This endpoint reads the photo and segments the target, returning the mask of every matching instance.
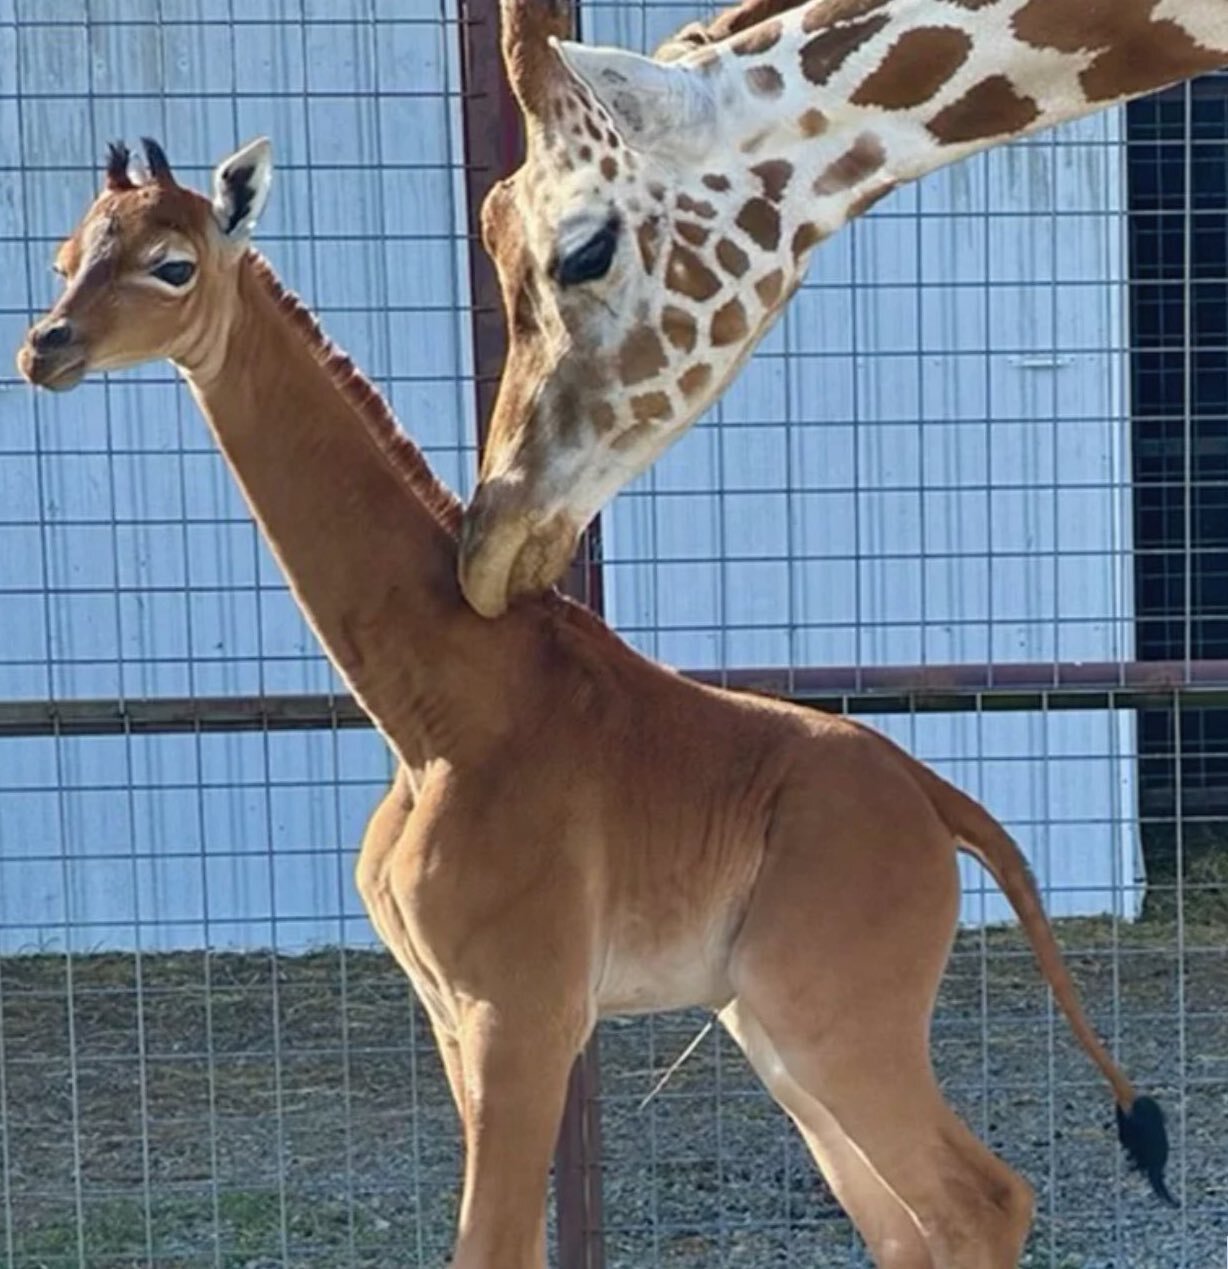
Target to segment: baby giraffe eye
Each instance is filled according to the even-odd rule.
[[[181,287],[187,284],[195,272],[195,264],[187,260],[174,260],[162,263],[151,270],[152,276],[173,287]]]
[[[617,247],[620,226],[617,219],[611,219],[599,232],[577,249],[555,261],[552,271],[554,278],[560,286],[567,287],[597,280],[605,276],[611,267]]]

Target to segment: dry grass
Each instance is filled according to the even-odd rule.
[[[381,954],[325,952],[301,958],[189,954],[157,956],[32,957],[0,961],[4,1198],[0,1261],[13,1269],[59,1266],[381,1267],[444,1264],[454,1212],[458,1158],[454,1115],[429,1036],[396,969]],[[1137,1080],[1166,1100],[1177,1154],[1170,1173],[1187,1198],[1180,1216],[1159,1209],[1122,1170],[1109,1125],[1110,1100],[1050,1009],[1029,952],[1011,929],[961,936],[944,986],[935,1031],[936,1059],[948,1091],[976,1128],[1038,1187],[1041,1215],[1030,1264],[1095,1269],[1217,1264],[1228,1230],[1228,891],[1218,861],[1185,878],[1184,957],[1178,957],[1173,897],[1155,893],[1146,920],[1132,927],[1100,921],[1064,922],[1059,931],[1093,1012]],[[635,1105],[703,1020],[692,1014],[603,1027],[606,1222],[611,1267],[861,1264],[844,1220],[814,1175],[792,1133],[724,1037],[712,1036],[645,1113]]]

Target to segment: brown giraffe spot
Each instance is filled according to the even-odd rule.
[[[694,246],[703,246],[707,241],[711,232],[705,227],[689,222],[679,222],[676,226],[677,234],[686,242]]]
[[[607,131],[605,140],[607,145],[614,150],[618,150],[621,146],[621,140],[615,132],[611,131]]]
[[[1156,0],[1085,0],[1075,7],[1050,0],[1028,0],[1011,19],[1015,35],[1024,42],[1039,48],[1048,48],[1067,53],[1100,51],[1127,38],[1135,42],[1139,34],[1149,29]]]
[[[611,443],[611,449],[617,452],[636,448],[640,443],[648,441],[655,433],[655,429],[642,422],[634,425],[613,439]]]
[[[555,98],[551,104],[551,111],[556,121],[560,122],[564,121],[566,114],[566,110],[562,99]]]
[[[939,142],[946,144],[959,144],[1020,132],[1039,118],[1041,109],[1031,97],[1020,95],[1006,76],[993,76],[976,85],[960,99],[943,109],[928,122],[928,129]]]
[[[821,241],[822,235],[816,225],[807,223],[800,226],[794,235],[792,242],[792,251],[794,258],[798,260]]]
[[[662,329],[666,338],[673,347],[688,353],[695,348],[698,334],[696,321],[688,312],[667,304],[662,313]]]
[[[817,85],[824,85],[856,50],[880,32],[890,21],[890,15],[883,14],[860,21],[822,30],[804,45],[801,52],[801,66],[806,79]]]
[[[603,139],[604,133],[598,122],[590,114],[586,113],[584,117],[584,126],[589,136],[596,142],[600,143]]]
[[[1088,99],[1094,102],[1108,101],[1145,92],[1159,84],[1219,69],[1225,61],[1223,53],[1199,45],[1176,22],[1160,21],[1152,25],[1148,37],[1132,50],[1127,44],[1109,49],[1081,74],[1081,82]]]
[[[588,145],[582,145],[578,151],[578,156],[580,160],[586,163],[591,161],[593,157],[593,153],[592,148]]]
[[[946,3],[950,3],[971,11],[975,11],[998,2],[998,0],[945,0]]]
[[[893,44],[875,70],[859,85],[850,98],[852,105],[875,106],[890,110],[901,110],[917,106],[927,101],[958,71],[971,53],[973,42],[967,32],[954,28],[921,27],[907,32]]]
[[[811,138],[821,135],[826,131],[828,124],[827,117],[817,109],[812,108],[805,111],[798,119],[798,127],[804,137]]]
[[[837,22],[863,16],[885,6],[889,0],[820,0],[803,15],[802,26],[803,32],[808,33],[830,26]]]
[[[696,200],[685,193],[680,193],[677,198],[676,203],[678,210],[691,213],[704,219],[714,219],[717,214],[716,208],[709,202]]]
[[[855,219],[866,213],[872,207],[896,189],[896,181],[886,181],[879,185],[874,186],[864,192],[850,204],[847,214],[849,220]]]
[[[793,165],[782,159],[764,161],[750,170],[762,183],[765,196],[774,203],[780,202],[794,172]]]
[[[742,3],[720,12],[706,28],[697,23],[683,30],[692,31],[698,27],[698,37],[702,40],[722,40],[796,7],[799,0],[742,0]]]
[[[638,246],[645,271],[650,274],[654,271],[659,252],[660,232],[659,220],[655,217],[651,217],[641,223],[636,232]]]
[[[766,251],[774,251],[779,244],[781,227],[779,211],[774,206],[763,198],[753,198],[746,203],[738,214],[736,224],[762,248]]]
[[[745,252],[734,242],[726,238],[722,238],[716,247],[716,256],[719,264],[726,272],[737,278],[743,276],[749,267],[749,261]]]
[[[601,161],[600,170],[606,181],[611,182],[617,178],[619,170],[617,161],[610,156],[606,155]]]
[[[713,316],[710,329],[710,338],[713,345],[719,347],[738,342],[745,337],[749,329],[745,310],[740,300],[734,298],[721,307]]]
[[[731,187],[731,182],[726,176],[717,174],[708,174],[703,177],[703,184],[708,188],[717,192],[727,192]]]
[[[747,154],[752,154],[756,152],[771,133],[771,128],[764,128],[754,133],[740,145],[741,152]]]
[[[642,324],[629,333],[619,350],[619,377],[623,385],[630,387],[656,377],[669,362],[657,331]]]
[[[656,420],[665,420],[670,418],[673,412],[669,397],[665,392],[656,391],[632,398],[631,405],[632,412],[637,421],[644,425]]]
[[[599,401],[590,408],[590,420],[594,429],[599,435],[607,433],[615,426],[617,419],[617,413],[613,406],[604,401]]]
[[[773,97],[780,96],[784,90],[784,79],[780,73],[775,67],[767,65],[750,68],[746,74],[747,84],[753,94],[764,97]]]
[[[1096,52],[1101,53],[1079,76],[1089,101],[1103,101],[1140,93],[1166,82],[1188,78],[1200,72],[1220,68],[1224,56],[1200,45],[1174,21],[1154,19],[1158,0],[1084,0],[1079,6],[1059,6],[1045,0],[1030,0],[1013,17],[1014,34],[1030,45],[1069,53]]]
[[[886,153],[881,143],[872,133],[862,133],[850,148],[827,167],[816,180],[813,188],[816,195],[827,196],[842,192],[853,187],[882,167],[886,161]]]
[[[775,46],[781,38],[783,27],[779,19],[773,19],[761,23],[732,41],[730,45],[732,52],[740,56],[749,56],[765,52]]]
[[[654,182],[648,185],[648,191],[651,197],[658,201],[663,201],[666,193],[664,186]]]
[[[690,398],[700,393],[710,381],[712,372],[710,365],[703,363],[697,363],[686,370],[678,379],[678,386],[685,397]]]
[[[761,303],[766,308],[771,308],[779,299],[783,288],[784,278],[784,273],[783,269],[778,269],[756,281],[755,289]]]
[[[666,284],[669,289],[700,302],[709,300],[721,290],[721,281],[696,254],[686,247],[675,243],[672,248],[666,274]]]

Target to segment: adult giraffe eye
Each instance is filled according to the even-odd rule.
[[[166,261],[150,271],[152,276],[173,287],[181,287],[187,284],[195,272],[195,263],[185,260]]]
[[[567,287],[597,280],[605,276],[611,267],[618,244],[619,224],[613,220],[579,248],[558,260],[553,271],[555,279],[560,286]]]

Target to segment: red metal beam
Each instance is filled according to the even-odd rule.
[[[976,664],[926,666],[755,668],[683,672],[699,682],[768,694],[839,712],[937,712],[983,708],[998,711],[1062,707],[1086,709],[1225,708],[1228,701],[1228,660],[1191,661]],[[0,737],[91,736],[193,732],[284,731],[370,727],[370,718],[349,694],[285,695],[232,697],[181,697],[0,700]]]
[[[786,697],[820,695],[867,697],[876,692],[957,691],[961,693],[1024,691],[1146,689],[1168,690],[1195,687],[1219,688],[1228,684],[1228,660],[1183,661],[971,663],[929,665],[737,668],[726,671],[706,670],[688,672],[687,676],[703,682]]]
[[[503,71],[499,34],[499,0],[461,0],[462,78],[472,317],[479,446],[483,445],[505,357],[505,337],[502,304],[495,270],[480,245],[479,215],[482,201],[493,182],[509,173],[521,161],[523,142],[520,114]],[[601,1180],[600,1069],[596,1037],[573,1068],[555,1159],[558,1260],[561,1269],[602,1269],[604,1262]],[[598,520],[585,534],[565,583],[567,591],[600,613],[602,607],[600,525]],[[572,6],[572,28],[579,26]]]

